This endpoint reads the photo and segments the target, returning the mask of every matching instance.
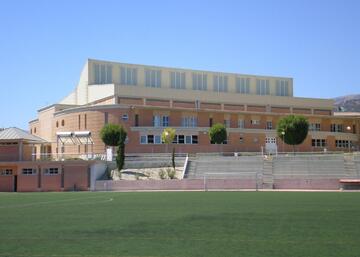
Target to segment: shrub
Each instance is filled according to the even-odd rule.
[[[167,173],[164,169],[161,169],[159,172],[159,175],[160,179],[163,179],[161,180],[166,179]]]
[[[166,169],[167,174],[168,178],[173,179],[177,178],[176,177],[176,170],[169,167],[169,168]]]

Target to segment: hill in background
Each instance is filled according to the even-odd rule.
[[[356,112],[360,112],[360,94],[356,94],[358,95],[350,95],[334,98],[335,102],[335,106],[337,111]]]

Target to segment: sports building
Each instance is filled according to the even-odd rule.
[[[293,96],[293,79],[288,77],[263,76],[140,65],[88,59],[81,72],[79,82],[75,89],[60,102],[38,110],[38,118],[29,122],[31,134],[39,137],[48,142],[36,146],[33,150],[37,157],[48,154],[76,155],[103,154],[106,150],[99,136],[100,129],[107,123],[123,124],[128,133],[128,137],[126,149],[127,153],[158,153],[166,151],[166,146],[161,143],[161,133],[166,126],[176,128],[176,137],[174,142],[177,152],[187,153],[219,151],[218,146],[211,144],[208,135],[209,127],[216,123],[223,123],[227,127],[228,140],[222,147],[223,152],[293,151],[291,147],[285,144],[277,137],[275,128],[280,117],[291,114],[301,114],[308,118],[310,125],[310,131],[306,140],[298,147],[297,151],[349,151],[359,148],[359,116],[334,114],[333,99],[302,98]]]

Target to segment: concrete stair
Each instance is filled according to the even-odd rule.
[[[344,175],[349,178],[356,178],[358,177],[358,173],[356,165],[354,161],[354,157],[349,155],[350,156],[346,155],[344,157]]]
[[[189,159],[188,162],[184,177],[184,178],[188,178],[191,179],[196,178],[196,161],[192,159]]]
[[[273,167],[273,160],[264,160],[263,162],[262,181],[262,188],[265,189],[272,189],[274,188],[274,184]]]

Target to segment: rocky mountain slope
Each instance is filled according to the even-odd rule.
[[[350,95],[338,97],[334,99],[335,101],[335,105],[337,110],[349,112],[360,112],[360,94],[356,94],[358,95]]]

